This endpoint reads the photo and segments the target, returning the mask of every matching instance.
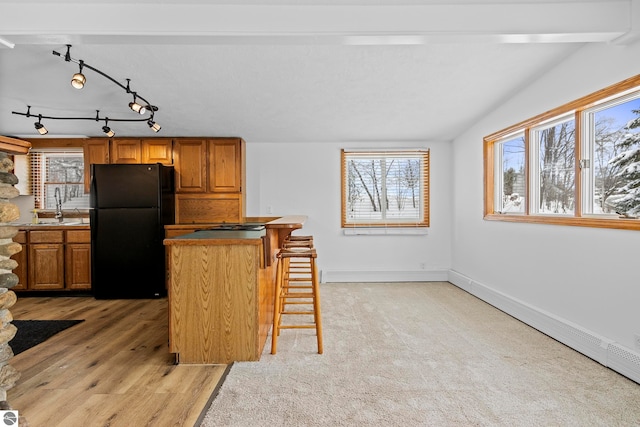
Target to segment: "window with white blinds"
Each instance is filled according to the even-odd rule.
[[[377,151],[355,151],[341,150],[342,170],[342,227],[429,227],[429,150]]]
[[[84,164],[83,153],[81,149],[75,150],[71,149],[59,150],[32,149],[28,155],[29,175],[29,189],[34,198],[34,208],[44,210],[55,210],[59,200],[63,210],[84,209],[89,208],[89,195],[84,193]]]

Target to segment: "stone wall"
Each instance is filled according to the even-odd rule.
[[[11,271],[17,267],[18,263],[9,257],[23,250],[21,244],[13,241],[14,236],[19,232],[18,228],[6,224],[18,219],[20,215],[18,207],[10,201],[20,194],[15,187],[18,181],[16,176],[12,173],[13,167],[13,160],[5,153],[0,151],[0,319],[1,323],[0,334],[0,410],[12,409],[7,400],[7,391],[13,387],[20,376],[19,372],[8,363],[13,356],[13,351],[8,342],[15,336],[17,328],[11,323],[13,319],[10,309],[17,301],[17,295],[10,289],[18,284],[18,276]],[[24,426],[28,423],[20,416],[20,426]]]

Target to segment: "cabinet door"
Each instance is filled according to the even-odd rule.
[[[65,257],[66,288],[74,290],[91,290],[91,245],[86,243],[69,243],[66,246]]]
[[[142,156],[141,153],[141,143],[140,139],[127,139],[115,138],[111,140],[110,155],[111,163],[130,164],[137,164],[141,163]]]
[[[17,285],[12,288],[12,290],[26,290],[28,287],[28,281],[27,283],[28,275],[28,248],[26,244],[26,231],[19,231],[17,235],[12,239],[16,242],[22,244],[22,251],[15,254],[10,257],[16,261],[17,261],[18,265],[12,272],[18,276],[19,280]]]
[[[241,192],[241,170],[242,166],[241,157],[241,148],[239,139],[220,139],[218,140],[209,140],[209,150],[208,161],[209,185],[208,190],[211,192]]]
[[[29,244],[29,289],[40,290],[59,290],[64,289],[64,244],[43,244]]]
[[[206,150],[207,152],[206,140],[198,139],[180,139],[175,142],[174,147],[174,156],[176,193],[199,193],[206,192],[206,186],[207,182],[206,173]]]
[[[83,147],[84,155],[84,192],[89,194],[90,190],[91,175],[90,177],[90,164],[105,164],[109,163],[109,140],[105,138],[96,138],[94,139],[89,139],[85,142]]]
[[[243,201],[240,193],[212,193],[208,194],[180,194],[176,195],[176,224],[202,224],[228,222],[242,222],[244,216]]]
[[[172,147],[172,139],[142,139],[142,163],[159,163],[169,165],[173,164]]]

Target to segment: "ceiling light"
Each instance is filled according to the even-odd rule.
[[[155,132],[158,132],[161,128],[161,126],[152,120],[150,118],[147,123],[148,123],[149,127]]]
[[[133,102],[129,102],[130,109],[142,115],[148,114],[148,117],[128,118],[113,118],[112,121],[127,122],[147,122],[152,131],[157,132],[162,128],[153,121],[154,113],[159,110],[157,106],[151,104],[148,100],[131,90],[130,85],[130,79],[126,79],[126,86],[102,71],[86,63],[82,60],[78,60],[71,57],[70,52],[71,45],[67,45],[67,50],[64,55],[54,50],[53,54],[62,58],[67,62],[73,62],[79,65],[79,72],[74,74],[71,83],[74,88],[78,89],[82,89],[86,82],[86,78],[82,70],[89,69],[102,76],[118,86],[128,94],[133,94]],[[39,117],[40,119],[63,120],[93,120],[97,122],[106,121],[102,131],[110,137],[116,135],[109,127],[107,122],[109,118],[101,117],[97,109],[95,117],[85,116],[51,116],[31,113],[29,105],[26,112],[27,113],[12,111],[12,114],[22,115],[28,117]],[[46,128],[38,121],[35,125],[36,129],[43,135],[47,133]],[[0,38],[0,45],[4,40]],[[141,101],[139,104],[138,97]]]
[[[42,135],[46,135],[48,132],[48,130],[46,128],[41,122],[42,117],[40,115],[39,118],[38,122],[35,122],[34,125],[36,130]]]
[[[80,60],[79,63],[79,72],[73,75],[71,82],[71,84],[74,88],[78,89],[82,89],[83,88],[85,83],[86,83],[86,77],[82,73],[82,69],[84,64],[82,60]]]
[[[105,126],[102,127],[103,132],[109,137],[113,137],[115,134],[115,132],[109,127],[105,125]]]
[[[142,115],[143,114],[145,114],[146,110],[147,109],[143,106],[137,103],[134,98],[134,102],[129,103],[129,106],[133,111],[138,113]]]
[[[102,127],[102,131],[109,137],[113,137],[115,134],[115,132],[109,127],[108,126],[108,119],[105,119],[105,126]]]

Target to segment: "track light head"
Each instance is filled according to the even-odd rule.
[[[37,122],[34,123],[35,128],[39,133],[41,135],[45,135],[49,132],[48,131],[44,125],[39,122],[41,121],[41,117],[39,117],[39,121]]]
[[[152,130],[157,133],[161,128],[161,126],[157,123],[150,119],[149,119],[147,123],[151,129]]]
[[[102,127],[103,132],[109,137],[113,137],[115,134],[115,132],[109,127],[105,125],[105,126]]]
[[[113,137],[115,134],[115,132],[109,127],[108,126],[108,119],[105,119],[105,126],[102,127],[102,131],[109,137]]]
[[[74,74],[71,81],[71,85],[75,88],[77,89],[81,89],[83,88],[86,81],[86,77],[81,73],[77,73],[75,74]]]
[[[133,111],[142,115],[146,113],[146,107],[140,104],[138,104],[134,99],[134,102],[129,103],[129,106]]]
[[[78,89],[82,89],[83,88],[85,83],[86,83],[86,78],[82,72],[83,65],[84,65],[82,60],[80,60],[79,63],[79,72],[74,74],[71,81],[71,84],[74,88]]]

